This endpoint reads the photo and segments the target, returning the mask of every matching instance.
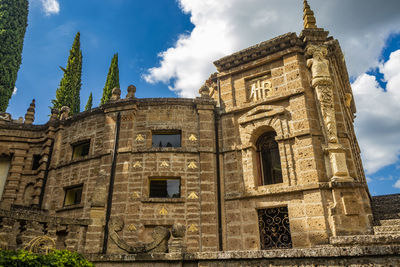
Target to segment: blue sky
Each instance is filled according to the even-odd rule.
[[[81,31],[81,47],[83,54],[83,69],[81,99],[81,110],[85,105],[89,94],[93,91],[94,107],[99,103],[111,59],[114,53],[119,53],[120,84],[124,95],[129,84],[137,86],[137,97],[193,97],[206,78],[216,70],[211,63],[223,56],[287,32],[300,32],[302,28],[302,1],[286,0],[155,0],[143,1],[121,0],[30,0],[29,24],[25,38],[22,65],[18,75],[16,94],[12,98],[7,112],[11,113],[15,119],[24,115],[32,99],[36,99],[36,124],[42,124],[48,120],[49,109],[62,75],[59,65],[65,67],[70,49],[76,32]],[[323,27],[339,40],[344,51],[352,82],[358,113],[355,123],[371,193],[375,195],[394,193],[400,193],[400,120],[396,115],[400,107],[400,15],[400,0],[386,0],[384,5],[375,0],[332,0],[326,1],[308,0],[316,14],[318,26]]]

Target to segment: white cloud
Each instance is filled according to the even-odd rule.
[[[200,1],[188,0],[177,0],[183,12],[190,14],[191,22],[195,25],[191,33],[181,35],[175,45],[159,54],[160,58],[159,66],[151,68],[144,76],[145,80],[152,83],[161,82],[168,84],[170,88],[183,97],[193,97],[201,85],[215,69],[212,62],[223,56],[287,32],[300,32],[302,28],[302,1],[284,0],[250,0],[246,1],[238,0],[204,0]],[[323,1],[309,0],[310,4],[316,13],[317,25],[331,31],[332,35],[340,40],[352,76],[357,76],[369,69],[377,66],[380,53],[389,34],[396,31],[400,28],[400,17],[398,13],[400,6],[400,0],[386,0],[384,5],[377,0],[341,0]]]
[[[395,188],[396,188],[400,189],[400,179],[398,180],[397,181],[393,186]]]
[[[384,76],[386,83],[386,91],[381,87],[377,81],[375,76],[364,74],[358,77],[352,85],[355,99],[357,106],[357,117],[355,121],[355,125],[358,138],[361,148],[364,166],[367,172],[371,174],[377,171],[381,168],[395,163],[398,161],[400,153],[400,118],[399,114],[400,106],[400,49],[391,54],[389,60],[385,63],[381,64],[379,70]]]
[[[45,14],[49,16],[49,15],[58,14],[60,10],[60,6],[58,0],[40,0],[42,4],[43,9],[45,13]]]
[[[17,87],[14,87],[14,89],[12,95],[15,95],[17,92],[18,91]]]

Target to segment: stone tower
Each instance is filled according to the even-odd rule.
[[[316,26],[316,19],[308,3],[304,0],[304,28],[300,35],[289,33],[238,52],[214,62],[219,72],[209,79],[212,97],[218,102],[219,110],[220,153],[223,194],[222,225],[224,250],[263,249],[281,247],[308,247],[329,243],[330,236],[353,235],[371,232],[372,218],[369,195],[353,125],[356,110],[344,58],[338,41],[328,36],[328,32]]]

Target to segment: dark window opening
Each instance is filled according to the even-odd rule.
[[[33,155],[32,171],[33,170],[37,170],[40,166],[41,155],[37,154]]]
[[[280,157],[279,151],[278,144],[275,140],[276,132],[270,132],[263,135],[258,139],[257,144],[257,150],[259,165],[260,177],[259,181],[259,185],[267,185],[281,183],[283,182]]]
[[[78,185],[80,186],[76,186],[68,188],[65,189],[65,193],[64,206],[68,206],[80,204],[82,195],[83,185]]]
[[[73,145],[73,155],[72,159],[76,159],[84,157],[88,155],[89,154],[90,144],[90,140],[86,140],[88,141],[81,142]]]
[[[150,178],[149,181],[149,197],[152,198],[180,198],[180,179],[176,178]]]
[[[262,250],[273,249],[288,248],[292,248],[292,241],[290,232],[290,228],[288,211],[288,207],[282,207],[278,208],[272,208],[262,209],[258,210],[258,214],[260,237],[260,245]]]
[[[152,146],[155,147],[181,147],[181,131],[179,130],[174,130],[170,131],[153,131],[152,134]]]

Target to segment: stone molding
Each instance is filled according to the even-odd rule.
[[[296,33],[291,32],[263,42],[240,51],[228,56],[222,58],[214,62],[214,64],[219,72],[225,71],[235,67],[260,58],[283,50],[292,47],[298,46],[302,46],[302,41],[298,38]]]

